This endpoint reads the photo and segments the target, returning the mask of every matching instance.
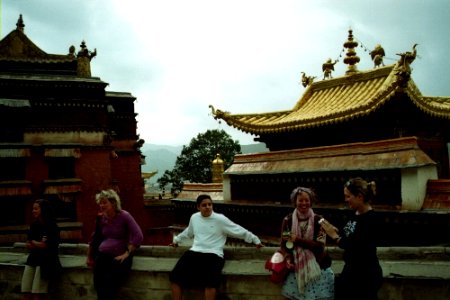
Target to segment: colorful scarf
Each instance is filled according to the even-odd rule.
[[[294,249],[294,258],[298,289],[300,294],[304,294],[305,286],[310,282],[317,280],[320,275],[321,271],[320,267],[317,262],[313,252],[296,245]],[[302,214],[296,209],[295,209],[292,216],[292,231],[296,236],[298,238],[313,240],[314,236],[314,213],[311,208],[306,215]],[[305,231],[303,234],[300,226],[300,222],[307,222],[307,226]]]

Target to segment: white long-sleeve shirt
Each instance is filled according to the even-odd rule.
[[[223,249],[228,236],[241,239],[248,243],[260,244],[261,242],[259,238],[255,235],[241,226],[233,222],[222,214],[213,212],[209,217],[203,217],[199,211],[191,216],[188,227],[183,230],[180,234],[175,237],[173,241],[177,244],[187,239],[194,239],[190,250],[205,253],[213,253],[221,257],[224,257]]]

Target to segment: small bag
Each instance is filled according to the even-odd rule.
[[[286,278],[289,272],[288,268],[287,267],[285,257],[281,252],[280,250],[277,250],[272,256],[271,258],[267,260],[265,264],[265,268],[270,271],[271,271],[270,281],[274,283],[283,283]]]

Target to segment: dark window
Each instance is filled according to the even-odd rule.
[[[72,157],[50,157],[52,158],[48,158],[48,179],[57,179],[74,178],[75,176],[75,159]]]
[[[26,159],[24,158],[19,158],[9,157],[7,158],[0,158],[0,181],[23,180],[25,180],[26,168]]]
[[[1,198],[2,202],[2,208],[0,211],[0,226],[12,226],[21,225],[25,224],[25,203],[24,199],[18,198],[16,195],[15,197],[11,196],[5,196]]]
[[[76,221],[76,203],[75,198],[76,198],[74,194],[66,194],[62,195],[47,195],[47,198],[51,203],[54,210],[57,221],[60,222]]]

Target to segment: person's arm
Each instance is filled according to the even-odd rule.
[[[296,236],[294,242],[293,240],[294,245],[302,248],[310,250],[313,252],[317,252],[319,253],[323,251],[324,245],[323,243],[313,240],[305,239],[297,237]]]
[[[102,214],[98,213],[95,218],[95,228],[91,235],[90,242],[89,240],[87,254],[86,263],[88,267],[93,267],[94,265],[96,252],[95,254],[94,251],[98,251],[98,249],[103,239],[101,220],[102,220]]]
[[[128,229],[128,243],[124,253],[123,254],[116,257],[116,260],[120,260],[122,262],[127,258],[132,255],[137,248],[139,248],[143,240],[143,235],[142,231],[140,227],[130,213],[123,211],[122,210],[123,217],[125,220],[126,225]]]
[[[88,267],[92,267],[94,264],[93,251],[91,246],[89,243],[88,252],[87,250],[86,264]]]
[[[194,221],[195,223],[194,216],[195,215],[192,215],[189,222],[188,227],[187,227],[180,233],[176,236],[173,237],[173,239],[172,243],[169,244],[169,246],[176,247],[178,246],[178,244],[185,240],[190,239],[194,237],[193,231]]]
[[[233,222],[225,216],[224,215],[222,220],[223,222],[224,232],[225,232],[227,236],[231,236],[237,238],[243,239],[245,242],[254,244],[259,248],[264,246],[258,237],[243,227]]]
[[[29,240],[29,248],[31,249],[35,248],[42,249],[46,248],[47,246],[46,242],[44,241],[31,240],[30,242]]]
[[[128,254],[132,254],[137,248],[139,248],[143,241],[143,235],[142,231],[140,227],[135,220],[131,215],[132,214],[128,214],[128,216],[127,221],[128,219],[129,235],[130,235],[129,242],[127,248]]]
[[[339,233],[338,229],[326,220],[324,219],[322,219],[320,223],[322,225],[321,226],[326,233],[338,246],[342,248],[343,244],[342,246],[341,241],[343,238]]]

